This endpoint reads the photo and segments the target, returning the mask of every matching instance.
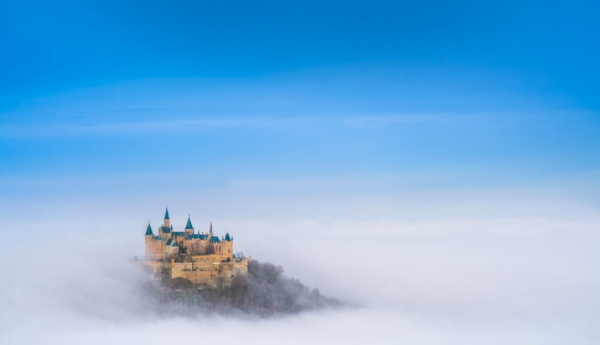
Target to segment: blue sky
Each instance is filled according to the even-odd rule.
[[[128,194],[173,188],[205,188],[244,178],[325,178],[359,175],[368,190],[368,181],[378,176],[399,176],[405,186],[440,187],[514,184],[577,178],[598,172],[600,163],[599,66],[600,25],[595,15],[600,9],[597,2],[505,1],[501,2],[273,1],[168,2],[146,1],[74,1],[44,2],[10,1],[0,4],[0,174],[5,201],[44,195],[60,196],[81,189],[75,179],[112,179],[116,185],[125,175],[135,180]],[[119,188],[106,189],[118,197]]]

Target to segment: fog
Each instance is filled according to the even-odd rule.
[[[544,193],[528,189],[499,191],[465,189],[408,192],[401,196],[365,195],[362,202],[354,202],[357,195],[336,203],[326,194],[310,202],[298,195],[283,207],[275,197],[252,195],[254,203],[237,200],[226,205],[222,200],[198,201],[180,200],[170,210],[175,227],[183,226],[188,213],[202,210],[193,223],[200,230],[214,216],[216,234],[233,233],[236,249],[258,260],[283,265],[287,275],[353,306],[265,319],[248,315],[199,315],[192,317],[164,316],[144,295],[139,285],[148,278],[127,260],[143,253],[144,224],[150,216],[155,229],[161,220],[162,205],[150,200],[113,200],[108,198],[49,201],[40,197],[25,207],[6,204],[1,218],[5,228],[20,232],[2,231],[5,246],[1,252],[0,335],[1,344],[105,344],[203,342],[318,344],[345,343],[426,344],[596,344],[600,334],[595,322],[600,316],[600,275],[597,270],[600,216],[594,203],[583,194],[563,193],[560,188]],[[292,205],[298,206],[295,214],[288,211]]]

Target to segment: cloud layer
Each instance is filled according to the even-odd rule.
[[[8,344],[150,343],[157,344],[167,341],[229,341],[239,343],[337,343],[362,344],[367,342],[425,344],[562,344],[567,343],[594,344],[600,336],[594,323],[600,315],[600,277],[597,272],[600,215],[583,199],[552,200],[548,195],[566,195],[546,190],[546,200],[532,196],[511,206],[511,196],[526,196],[527,190],[485,194],[488,204],[483,207],[481,200],[464,196],[478,194],[472,190],[415,192],[393,199],[372,195],[366,205],[368,212],[357,212],[358,205],[349,201],[345,211],[326,197],[310,207],[299,198],[296,207],[304,207],[295,213],[281,212],[269,197],[254,195],[256,204],[239,200],[218,213],[217,232],[231,231],[236,239],[236,248],[256,258],[281,264],[290,275],[330,296],[355,304],[360,307],[304,314],[276,319],[230,318],[200,315],[196,318],[166,317],[149,304],[140,289],[140,283],[148,278],[127,264],[127,257],[142,253],[141,230],[134,234],[140,213],[148,214],[145,201],[140,200],[129,216],[110,209],[111,205],[96,200],[96,217],[85,209],[85,202],[78,205],[59,199],[59,205],[34,206],[45,210],[33,219],[18,221],[18,213],[2,217],[6,227],[37,233],[26,240],[25,251],[19,236],[1,255],[3,281],[0,293],[0,342]],[[404,217],[406,210],[393,217],[393,209],[409,204],[413,200],[412,217]],[[191,200],[187,207],[213,213],[200,202]],[[272,219],[266,218],[265,205],[269,205]],[[177,226],[180,216],[174,211],[173,220]],[[53,207],[63,208],[66,213],[52,211]],[[311,218],[301,218],[297,214],[312,214]],[[204,219],[193,222],[201,228]],[[454,200],[454,205],[446,204],[442,200]],[[436,209],[445,205],[446,213]],[[312,212],[313,208],[321,208],[323,212]],[[249,210],[240,213],[243,204]]]

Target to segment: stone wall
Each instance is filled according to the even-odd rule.
[[[170,266],[172,279],[179,278],[189,279],[193,284],[215,284],[220,280],[227,283],[236,275],[247,274],[248,270],[248,260],[227,262],[213,261],[205,257],[215,257],[218,255],[194,256],[195,261],[187,262],[177,262],[171,261]]]
[[[148,260],[160,259],[164,255],[163,248],[164,247],[163,243],[159,240],[154,239],[148,236],[146,236],[145,241],[145,259]]]

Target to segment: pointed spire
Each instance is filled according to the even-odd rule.
[[[209,232],[212,237],[213,234],[213,230],[212,221],[210,224],[210,232]]]
[[[166,211],[164,219],[171,219],[169,217],[168,208],[166,208]]]
[[[188,220],[185,228],[186,230],[189,229],[194,229],[191,222],[190,217],[190,215],[188,215]]]
[[[146,231],[146,235],[150,235],[154,234],[152,232],[151,226],[149,221],[149,223]]]

